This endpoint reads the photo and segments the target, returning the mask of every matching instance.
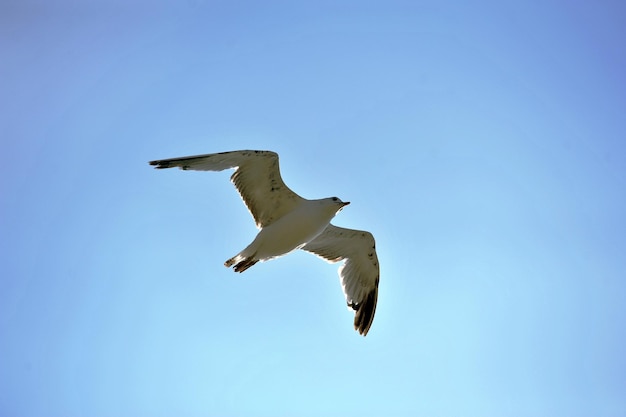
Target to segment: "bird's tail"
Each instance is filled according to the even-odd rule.
[[[258,262],[259,261],[252,256],[244,258],[241,254],[239,254],[229,259],[224,263],[225,267],[230,267],[234,265],[233,270],[240,273],[243,272]]]

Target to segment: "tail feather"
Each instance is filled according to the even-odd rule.
[[[224,266],[229,268],[230,267],[241,259],[243,258],[239,255],[237,255],[225,261]]]
[[[227,268],[233,266],[234,271],[239,273],[243,272],[258,262],[259,261],[251,257],[243,258],[240,254],[234,257],[227,260],[224,264]]]

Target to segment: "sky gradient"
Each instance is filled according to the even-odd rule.
[[[166,3],[4,1],[0,7],[0,152],[4,159],[0,169],[0,416],[121,416],[626,416],[626,302],[626,47],[626,7],[617,2],[525,1],[257,2],[189,1]],[[335,218],[334,225],[371,231],[376,239],[381,271],[378,312],[366,339],[356,333],[339,284],[336,268],[303,251],[257,265],[240,275],[225,268],[222,263],[245,247],[257,232],[227,173],[156,171],[146,163],[150,160],[240,149],[278,151],[284,182],[305,198],[336,196],[352,203]]]

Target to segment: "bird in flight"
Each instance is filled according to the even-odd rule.
[[[260,261],[267,261],[299,249],[312,253],[331,263],[345,261],[339,268],[338,273],[347,304],[355,312],[354,327],[363,337],[367,334],[373,322],[377,301],[379,277],[379,267],[373,235],[369,232],[338,227],[329,223],[348,203],[334,197],[312,200],[304,199],[286,186],[280,175],[278,154],[271,151],[242,150],[150,161],[149,164],[158,169],[177,167],[183,170],[216,171],[235,169],[231,179],[255,221],[259,231],[256,237],[247,247],[224,263],[225,267],[233,267],[235,272],[243,272]]]

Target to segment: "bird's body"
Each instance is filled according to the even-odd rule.
[[[379,270],[373,236],[367,232],[336,227],[329,223],[346,204],[336,197],[314,200],[307,200],[296,194],[285,185],[280,175],[277,153],[269,151],[235,151],[161,160],[149,162],[157,168],[179,167],[184,170],[219,171],[230,168],[236,169],[231,178],[260,230],[253,242],[236,255],[225,262],[225,266],[232,267],[237,272],[243,272],[259,261],[266,261],[286,254],[299,248],[315,254],[330,262],[346,261],[339,270],[342,285],[348,304],[355,312],[355,329],[366,336],[374,317],[377,300]]]
[[[337,212],[346,204],[337,199],[335,201],[331,199],[317,200],[303,200],[290,212],[260,230],[251,244],[238,254],[224,263],[228,267],[235,265],[235,271],[242,272],[250,266],[259,261],[266,261],[286,254],[302,247],[314,239],[323,232]],[[242,261],[242,266],[238,267]]]

